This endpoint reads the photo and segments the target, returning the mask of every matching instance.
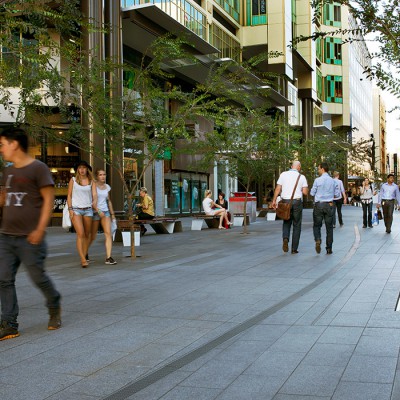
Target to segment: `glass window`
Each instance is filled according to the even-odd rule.
[[[341,26],[341,4],[337,2],[331,2],[333,3],[328,3],[324,5],[324,15],[323,22],[325,25],[339,27]]]
[[[342,77],[343,76],[335,76],[329,75],[325,77],[325,91],[326,97],[325,101],[328,102],[339,103],[343,103]]]
[[[246,0],[246,12],[247,16],[246,23],[249,26],[258,25],[262,25],[267,24],[267,5],[266,0]]]

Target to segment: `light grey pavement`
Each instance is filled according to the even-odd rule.
[[[281,247],[281,222],[261,218],[249,227],[250,234],[244,235],[239,227],[226,231],[212,230],[190,231],[190,218],[184,220],[184,232],[170,235],[146,235],[136,253],[141,256],[132,261],[128,256],[129,249],[115,243],[113,255],[118,262],[115,266],[104,265],[104,253],[101,234],[90,252],[93,262],[88,269],[82,269],[75,251],[75,235],[58,228],[48,228],[49,253],[48,269],[63,297],[63,327],[57,331],[47,331],[47,313],[42,295],[30,282],[22,267],[16,279],[20,308],[20,337],[0,342],[0,400],[93,400],[97,399],[228,400],[376,400],[399,400],[400,312],[394,311],[400,287],[400,214],[396,211],[392,234],[386,234],[383,224],[372,229],[362,229],[362,208],[346,206],[343,210],[345,226],[334,231],[333,255],[315,254],[312,232],[312,210],[305,210],[299,255],[283,254]]]

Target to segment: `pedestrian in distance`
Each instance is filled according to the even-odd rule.
[[[10,339],[19,336],[17,317],[19,312],[15,283],[18,268],[22,262],[32,281],[40,290],[46,298],[46,303],[50,317],[48,323],[48,330],[54,330],[61,327],[61,309],[60,302],[61,296],[45,270],[45,261],[47,254],[47,246],[45,238],[45,233],[52,214],[54,202],[54,183],[48,167],[42,162],[31,157],[28,153],[28,134],[20,128],[10,128],[0,134],[0,151],[4,160],[13,163],[4,170],[2,181],[2,189],[0,199],[0,205],[2,209],[2,217],[0,231],[0,291],[1,309],[0,340]]]
[[[142,220],[149,220],[154,219],[155,214],[154,207],[154,203],[152,199],[148,194],[147,188],[145,187],[141,187],[140,190],[139,194],[141,198],[141,202],[136,205],[137,211],[138,209],[137,215],[137,219]],[[143,224],[140,225],[141,232],[141,236],[143,236],[147,231],[147,230]]]
[[[334,228],[336,227],[336,212],[337,210],[339,225],[343,227],[342,209],[342,205],[347,203],[347,197],[346,192],[344,188],[343,182],[339,179],[340,175],[339,171],[334,171],[333,175],[336,186],[334,201],[333,225],[333,229]]]
[[[275,210],[277,207],[277,197],[281,194],[282,202],[289,203],[291,198],[293,193],[293,198],[291,207],[290,218],[289,220],[284,220],[282,228],[282,237],[283,243],[282,248],[284,252],[288,252],[291,227],[293,223],[291,254],[297,254],[300,239],[303,207],[303,196],[308,195],[308,185],[305,176],[300,173],[301,169],[301,165],[300,161],[294,161],[291,166],[290,170],[281,173],[277,182],[272,201],[272,206]],[[294,195],[293,191],[296,185]]]
[[[361,187],[360,188],[360,198],[363,210],[363,228],[373,228],[372,222],[373,206],[373,196],[376,195],[376,191],[374,191],[373,187],[370,183],[368,178],[365,178]]]
[[[382,184],[378,197],[378,202],[377,206],[378,210],[382,205],[383,216],[386,229],[386,233],[391,233],[391,228],[393,220],[393,213],[395,205],[395,201],[397,200],[397,204],[400,204],[400,196],[399,187],[394,182],[394,174],[388,174],[386,183]]]
[[[232,225],[232,222],[230,222],[227,215],[227,211],[223,206],[216,203],[212,200],[212,191],[207,189],[206,191],[205,189],[205,198],[204,198],[202,203],[203,207],[203,209],[206,215],[218,216],[220,217],[219,222],[219,229],[226,229],[223,225],[224,221],[228,226]]]
[[[100,223],[101,223],[105,238],[105,245],[106,255],[105,264],[110,265],[114,265],[118,263],[111,257],[112,249],[112,235],[111,228],[112,220],[115,220],[115,215],[110,196],[111,187],[106,182],[106,172],[100,168],[95,171],[95,185],[97,192],[97,207],[94,211],[90,239],[90,245],[95,241]]]
[[[76,232],[76,245],[82,268],[86,268],[89,264],[88,251],[90,240],[93,213],[93,209],[97,209],[97,192],[96,187],[93,183],[92,168],[86,161],[80,161],[76,167],[76,176],[71,178],[68,188],[67,204],[71,221]]]
[[[333,179],[328,175],[329,168],[328,163],[323,162],[318,165],[318,171],[319,177],[315,179],[313,186],[310,193],[314,198],[313,221],[313,230],[315,242],[315,248],[318,255],[321,251],[321,230],[323,222],[325,223],[326,233],[326,250],[327,254],[332,254],[333,234],[333,219],[334,205],[333,201],[335,194],[336,185]]]

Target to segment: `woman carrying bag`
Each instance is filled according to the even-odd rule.
[[[373,196],[377,194],[370,183],[368,178],[364,178],[363,184],[360,188],[360,200],[362,204],[363,212],[363,229],[368,227],[373,228],[372,220]]]

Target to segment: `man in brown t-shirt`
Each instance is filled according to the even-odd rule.
[[[42,292],[46,298],[50,316],[48,330],[60,329],[61,321],[60,294],[46,273],[44,263],[47,252],[47,246],[45,242],[45,232],[51,216],[54,200],[54,184],[48,167],[43,163],[31,157],[28,153],[28,137],[24,130],[17,128],[11,128],[0,134],[0,151],[3,159],[14,164],[5,169],[3,174],[0,201],[3,211],[0,229],[0,292],[1,308],[0,341],[19,336],[17,319],[19,311],[15,286],[16,273],[20,264],[24,264],[33,282]]]

